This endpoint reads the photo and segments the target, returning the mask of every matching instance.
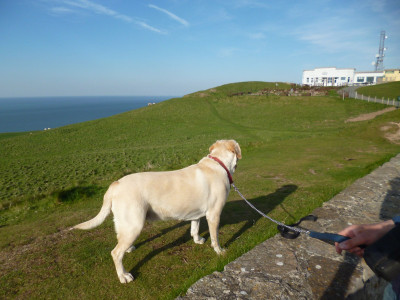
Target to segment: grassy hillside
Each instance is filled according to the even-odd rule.
[[[345,122],[348,118],[382,109],[383,105],[336,97],[306,97],[254,96],[247,93],[274,87],[275,83],[250,82],[222,86],[107,118],[64,127],[48,131],[8,135],[0,135],[0,264],[0,298],[107,298],[172,299],[205,274],[222,269],[224,265],[276,233],[275,226],[249,209],[232,190],[221,217],[220,236],[221,245],[227,249],[226,256],[218,257],[210,246],[209,233],[204,219],[199,232],[207,239],[205,245],[196,245],[191,241],[189,223],[173,221],[148,223],[135,244],[138,249],[124,257],[124,266],[136,277],[133,283],[123,286],[119,283],[110,254],[116,243],[111,216],[102,226],[90,231],[64,231],[64,229],[93,217],[101,207],[103,194],[111,182],[128,173],[142,171],[174,170],[195,163],[208,154],[208,147],[218,139],[233,138],[241,144],[243,157],[234,176],[236,184],[243,194],[260,209],[271,216],[285,222],[292,222],[307,214],[340,191],[399,152],[400,147],[384,138],[381,128],[400,118],[400,110],[387,113],[369,121],[350,123]]]
[[[384,97],[387,98],[393,99],[393,98],[397,100],[397,97],[400,96],[400,81],[398,82],[394,82],[381,84],[377,85],[362,87],[357,90],[358,93],[366,96],[370,96],[380,98]]]
[[[286,90],[291,88],[291,84],[278,82],[266,82],[255,81],[251,82],[243,82],[227,84],[220,86],[217,88],[213,88],[203,91],[198,92],[188,95],[189,96],[201,97],[210,96],[214,98],[222,97],[231,96],[238,94],[248,94],[257,92],[263,90],[273,90],[275,89]]]

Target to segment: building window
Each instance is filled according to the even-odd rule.
[[[357,77],[357,82],[359,83],[363,83],[364,81],[364,77]]]
[[[374,81],[374,77],[367,77],[366,82],[369,83],[373,83]]]
[[[345,81],[346,79],[346,77],[341,77],[341,81]]]
[[[332,78],[330,76],[328,79],[328,83],[332,83]]]
[[[350,82],[350,78],[349,76],[347,81]]]
[[[309,78],[307,78],[306,82],[309,83]]]

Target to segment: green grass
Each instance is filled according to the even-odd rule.
[[[93,217],[101,207],[103,194],[111,182],[128,173],[143,171],[173,170],[195,163],[208,153],[208,147],[217,139],[234,138],[241,144],[243,157],[234,176],[236,184],[243,194],[261,210],[280,221],[292,222],[309,213],[349,185],[398,153],[400,147],[387,141],[383,136],[382,126],[399,119],[400,110],[392,111],[369,121],[345,123],[348,118],[382,109],[384,105],[331,96],[325,97],[300,97],[252,96],[247,93],[274,86],[274,83],[250,82],[222,86],[107,118],[40,132],[0,135],[0,286],[0,298],[97,298],[173,299],[201,277],[217,270],[277,232],[275,226],[255,213],[232,191],[221,216],[220,243],[227,251],[225,256],[218,257],[210,246],[209,235],[205,220],[201,222],[200,232],[207,240],[204,245],[197,245],[191,240],[189,222],[168,221],[147,224],[136,242],[137,250],[125,256],[123,265],[135,276],[135,281],[127,285],[119,284],[110,254],[116,243],[111,216],[102,226],[90,231],[64,231],[62,230]],[[231,95],[244,92],[240,97]]]
[[[357,92],[366,96],[368,96],[380,98],[385,97],[383,98],[398,99],[396,98],[400,96],[400,81],[396,81],[398,82],[393,82],[389,83],[381,84],[370,86],[363,87],[358,89]]]

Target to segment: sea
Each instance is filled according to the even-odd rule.
[[[0,133],[20,132],[46,130],[76,123],[93,120],[106,117],[147,106],[150,102],[156,104],[165,100],[173,98],[173,96],[87,96],[83,97],[46,97],[24,98],[0,98]]]

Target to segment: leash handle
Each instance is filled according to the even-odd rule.
[[[331,241],[340,243],[350,239],[349,237],[337,234],[331,233],[323,233],[312,231],[310,231],[309,234],[310,237],[315,238],[320,240]],[[367,247],[367,245],[363,244],[361,245],[359,245],[357,246],[363,249]]]
[[[312,231],[310,231],[309,234],[310,237],[318,239],[323,240],[331,241],[340,243],[349,239],[351,238],[342,235],[331,233],[324,233]]]

